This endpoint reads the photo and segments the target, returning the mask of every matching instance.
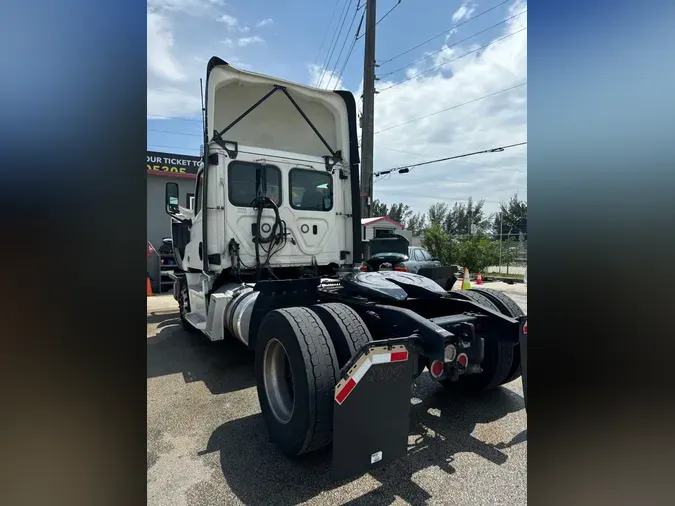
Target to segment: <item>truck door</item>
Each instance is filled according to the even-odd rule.
[[[337,258],[340,247],[340,237],[335,233],[336,219],[335,208],[340,209],[342,193],[334,190],[334,180],[337,176],[323,170],[296,167],[290,170],[288,178],[290,188],[289,205],[286,210],[293,217],[287,220],[288,227],[297,241],[297,246],[303,256],[322,255],[331,258]]]

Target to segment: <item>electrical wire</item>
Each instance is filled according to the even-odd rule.
[[[203,137],[203,135],[201,134],[197,134],[182,132],[168,131],[153,129],[149,129],[148,127],[147,131],[161,133],[179,135],[190,136]]]
[[[332,76],[334,77],[341,57],[347,42],[349,38],[349,34],[354,26],[355,20],[358,14],[360,0],[358,1],[357,6],[354,12],[352,19],[344,40],[343,41],[342,46],[338,55],[332,72]],[[338,77],[335,83],[334,90],[336,89],[339,82],[340,77]],[[356,41],[356,38],[349,51],[349,57],[351,54],[351,52]],[[346,65],[348,59],[346,59],[343,68],[343,70]],[[327,86],[328,88],[330,85],[330,79]],[[363,13],[362,18],[363,20]]]
[[[348,52],[345,60],[341,69],[335,85],[334,90],[337,88],[337,85],[341,79],[344,72],[348,63],[357,41],[359,40],[359,33],[362,26],[363,20],[364,20],[365,12],[363,12],[356,33],[355,37]]]
[[[478,14],[452,26],[448,29],[415,46],[384,61],[378,62],[381,65],[388,63],[426,44],[467,23],[473,20],[478,18],[483,15],[513,0],[504,0],[498,4]]]
[[[376,146],[378,150],[383,150],[395,152],[404,154],[411,155],[418,157],[426,158],[428,155],[416,152],[399,150],[380,146]],[[494,169],[503,170],[505,167],[497,167],[477,162],[470,161],[464,160],[457,160],[458,163],[468,164],[477,166],[489,169]]]
[[[323,65],[322,72],[316,87],[320,88],[323,78],[327,73],[328,68],[336,47],[344,26],[344,24],[347,18],[347,14],[349,10],[350,0],[346,0],[344,9],[341,16],[342,20],[339,30],[329,46],[328,56]]]
[[[393,84],[379,91],[380,93],[423,75],[438,69],[453,62],[484,49],[496,43],[504,40],[524,31],[527,27],[521,29],[507,35],[494,40],[489,43],[468,52],[462,55],[447,61],[434,67],[430,68]]]
[[[445,46],[439,50],[429,53],[422,57],[412,62],[393,71],[391,71],[380,76],[381,79],[405,69],[423,61],[430,57],[456,46],[462,43],[486,32],[511,20],[527,12],[527,9],[525,9],[517,14],[503,20],[485,29],[475,33],[461,40]]]
[[[519,84],[496,92],[473,99],[469,101],[436,111],[427,115],[415,118],[402,123],[396,124],[377,131],[373,134],[378,134],[395,128],[421,120],[451,110],[488,98],[501,94],[526,85],[527,81]]]
[[[329,30],[324,30],[323,38],[316,55],[314,62],[314,66],[318,65],[318,60],[328,35]],[[327,27],[331,26],[339,2],[336,1],[328,23]]]
[[[166,145],[151,144],[147,144],[147,148],[153,147],[166,148],[170,149],[183,150],[189,150],[200,151],[200,148],[191,148],[174,146]],[[192,156],[194,155],[189,155]]]
[[[377,21],[376,20],[375,26],[376,26],[382,21],[395,9],[400,5],[402,0],[398,0],[396,4],[388,11]]]
[[[489,153],[501,152],[507,149],[520,146],[527,144],[527,140],[523,142],[487,149],[479,151],[446,157],[413,164],[410,164],[381,171],[374,173],[374,176],[378,176],[394,172],[405,169],[409,170],[413,168],[431,164],[466,157]]]

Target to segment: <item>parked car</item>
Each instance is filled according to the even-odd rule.
[[[445,288],[449,290],[456,279],[455,277],[456,267],[444,267],[439,259],[434,257],[429,251],[424,248],[416,246],[410,246],[407,238],[399,235],[371,239],[369,243],[369,256],[365,263],[365,267],[361,270],[376,271],[393,270],[418,274],[432,279]]]

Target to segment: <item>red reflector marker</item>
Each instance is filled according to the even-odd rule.
[[[444,365],[442,361],[437,360],[432,362],[430,369],[430,374],[431,372],[432,377],[437,378],[441,376],[443,374],[444,370]]]
[[[527,321],[523,327],[523,334],[527,335]]]
[[[408,358],[408,352],[406,351],[402,351],[398,352],[392,352],[391,355],[390,361],[393,362],[402,361],[406,361]]]
[[[395,266],[394,269],[395,271],[404,272],[408,272],[408,268],[404,266]]]
[[[462,353],[457,358],[457,362],[462,368],[466,368],[466,367],[468,363],[468,357],[466,354]]]
[[[339,391],[336,397],[337,404],[342,404],[352,390],[353,390],[357,383],[353,378],[350,378],[343,388]]]

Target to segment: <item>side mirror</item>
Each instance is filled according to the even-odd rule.
[[[168,214],[174,215],[179,213],[179,188],[177,183],[173,182],[167,182],[165,188],[165,209]]]

